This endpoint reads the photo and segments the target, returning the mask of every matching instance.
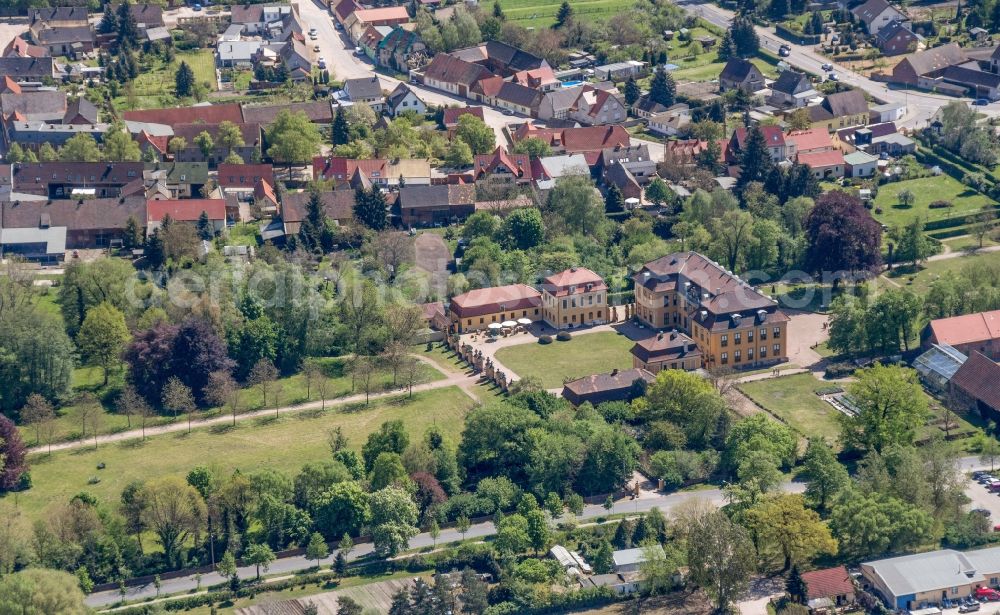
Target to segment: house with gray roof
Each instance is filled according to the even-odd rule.
[[[59,262],[64,256],[66,248],[66,226],[45,226],[43,227],[13,228],[0,228],[0,258],[8,258],[12,256],[18,256],[29,261],[51,264]]]
[[[947,549],[879,560],[860,564],[863,578],[880,597],[893,609],[911,610],[939,604],[944,599],[954,600],[972,595],[978,587],[990,587],[997,588],[1000,584],[1000,546],[980,550],[963,552]]]
[[[819,96],[818,92],[813,88],[808,76],[803,73],[789,69],[783,71],[771,87],[771,95],[767,103],[777,107],[786,107],[797,108],[806,106],[812,98]]]
[[[0,58],[0,74],[9,77],[16,82],[31,81],[37,81],[54,78],[54,66],[53,57],[14,57]]]
[[[719,87],[722,92],[736,89],[740,89],[748,93],[752,93],[765,88],[764,75],[751,61],[741,58],[730,58],[719,75]]]
[[[881,30],[893,22],[898,22],[908,28],[912,25],[905,13],[893,6],[886,0],[869,0],[851,10],[854,16],[864,24],[869,34],[875,36],[879,34]]]
[[[379,114],[385,108],[385,98],[382,92],[380,82],[377,76],[356,78],[345,80],[343,88],[344,92],[352,103],[363,103],[368,105]]]

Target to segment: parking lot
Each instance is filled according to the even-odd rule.
[[[990,492],[987,487],[974,480],[969,479],[966,486],[966,495],[971,499],[970,509],[982,509],[990,511],[991,515],[990,518],[993,525],[1000,524],[1000,495],[995,492]],[[1000,467],[994,474],[995,477],[1000,473]]]

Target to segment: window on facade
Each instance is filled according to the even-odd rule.
[[[767,332],[766,328],[761,327],[759,331],[760,339],[762,340],[766,340],[767,338]]]
[[[778,344],[774,344],[773,347],[773,351],[776,355],[780,353],[780,345]]]
[[[765,346],[761,346],[759,350],[759,356],[760,358],[764,358],[768,355],[766,354],[767,350]]]
[[[728,353],[723,352],[725,353],[721,353],[721,363],[723,364],[727,364],[728,362]]]
[[[753,360],[754,351],[752,347],[747,350],[747,360],[749,361]]]
[[[773,330],[773,335],[776,339],[780,337],[780,328],[778,327],[774,327]]]
[[[741,339],[742,337],[741,333],[735,333],[734,336],[734,344],[740,344],[742,340]]]
[[[564,299],[562,303],[563,310],[567,308],[567,300]]]
[[[753,342],[754,334],[754,332],[755,331],[751,330],[747,332],[747,340],[750,344],[751,343]]]
[[[740,362],[741,360],[741,351],[737,350],[734,353],[734,362]]]
[[[722,335],[721,338],[721,346],[724,347],[728,346],[728,335]]]
[[[480,318],[480,324],[484,324],[484,318]]]
[[[602,318],[602,311],[600,310],[598,310],[597,315],[598,319]]]

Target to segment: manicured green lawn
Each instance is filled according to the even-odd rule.
[[[831,387],[830,383],[821,382],[810,374],[797,374],[789,376],[756,381],[739,385],[740,390],[771,413],[783,419],[791,426],[805,436],[817,436],[826,438],[828,442],[835,442],[840,432],[838,420],[839,411],[830,404],[822,400],[815,392],[820,389]]]
[[[970,254],[948,259],[924,263],[918,272],[914,273],[911,268],[903,268],[893,272],[890,276],[894,281],[911,290],[921,296],[925,295],[934,281],[940,278],[954,275],[972,263],[987,263],[993,265],[1000,264],[1000,252],[988,252],[984,253]]]
[[[402,420],[412,438],[420,437],[430,425],[436,425],[457,443],[463,426],[463,417],[475,402],[456,386],[416,394],[409,400],[405,394],[386,400],[374,401],[367,409],[364,404],[287,414],[279,418],[269,417],[197,430],[189,434],[181,432],[105,445],[96,450],[91,446],[77,450],[33,455],[30,459],[33,488],[17,495],[19,505],[31,519],[37,518],[51,505],[64,502],[80,491],[86,491],[109,503],[115,502],[124,486],[135,480],[148,480],[171,475],[184,476],[194,466],[206,466],[224,474],[234,471],[254,472],[262,468],[275,469],[294,475],[305,463],[330,458],[326,432],[335,427],[341,427],[352,448],[359,449],[369,434],[387,420]],[[99,484],[87,484],[91,477],[100,478]],[[107,468],[97,471],[96,466],[103,462]]]
[[[105,412],[102,416],[101,433],[111,433],[123,431],[129,428],[128,418],[114,411],[114,393],[103,389],[101,371],[96,368],[81,368],[74,371],[73,384],[75,390],[91,390],[104,402]],[[342,358],[323,358],[320,362],[329,384],[327,400],[352,394],[351,377],[347,370],[347,361]],[[55,441],[80,438],[81,433],[80,408],[73,404],[59,409],[58,428]],[[302,375],[298,374],[278,381],[282,388],[278,401],[283,406],[306,402],[306,384]],[[262,408],[262,396],[256,386],[244,390],[240,403],[240,413]],[[379,372],[373,380],[372,392],[392,389],[392,374],[387,372]],[[443,379],[444,375],[427,364],[421,364],[418,382],[428,382]],[[27,445],[32,446],[37,444],[34,429],[22,426],[21,430]],[[196,418],[202,419],[230,411],[216,408],[200,411]],[[173,422],[172,416],[157,416],[146,421],[148,426]],[[315,400],[319,399],[314,383],[311,388],[309,399]],[[268,407],[274,407],[274,394],[269,392]],[[89,424],[86,429],[87,437],[93,432]],[[134,420],[131,428],[139,428]],[[185,422],[184,417],[178,417],[178,421]]]
[[[989,198],[965,186],[950,176],[942,176],[913,179],[884,185],[880,188],[874,203],[875,208],[881,208],[881,214],[873,210],[874,218],[890,226],[907,224],[915,217],[919,217],[923,222],[975,212],[991,202]],[[899,204],[897,196],[903,189],[908,189],[914,194],[914,204],[907,208]],[[950,208],[929,209],[929,204],[939,200],[949,201],[954,205]]]
[[[609,372],[615,369],[627,369],[632,367],[632,357],[628,350],[635,344],[628,337],[611,332],[600,332],[587,334],[574,334],[573,339],[566,342],[555,341],[547,345],[532,343],[499,349],[496,354],[498,360],[521,377],[534,376],[540,378],[545,389],[562,387],[564,381],[598,373]]]

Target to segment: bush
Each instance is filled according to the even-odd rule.
[[[937,200],[930,203],[929,206],[930,209],[946,209],[952,207],[952,202],[945,200]]]
[[[841,362],[839,363],[832,363],[828,365],[825,371],[825,376],[828,378],[840,378],[850,376],[857,370],[856,366],[849,362]]]
[[[561,331],[556,335],[556,339],[560,341],[568,341],[572,339],[571,333],[565,331]]]
[[[550,344],[553,342],[553,338],[551,336],[547,335],[543,335],[539,337],[538,342],[540,344]]]

